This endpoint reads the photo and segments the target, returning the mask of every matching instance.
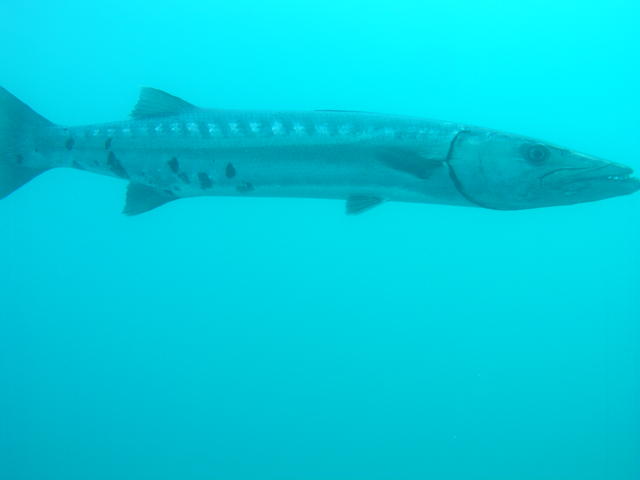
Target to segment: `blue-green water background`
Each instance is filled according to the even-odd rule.
[[[640,195],[576,206],[513,213],[430,205],[386,204],[360,217],[345,217],[342,203],[321,200],[208,198],[182,200],[136,218],[121,216],[125,183],[119,180],[63,169],[48,172],[0,203],[0,476],[3,480],[96,479],[591,479],[632,480],[640,478]],[[142,84],[162,88],[204,107],[280,109],[347,108],[441,118],[517,132],[639,167],[640,6],[630,1],[354,1],[292,2],[28,1],[4,0],[0,6],[0,83],[51,120],[68,125],[125,119]]]

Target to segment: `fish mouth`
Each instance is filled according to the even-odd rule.
[[[589,201],[630,194],[640,190],[640,179],[633,176],[634,170],[627,166],[609,162],[603,164],[586,167],[568,167],[556,169],[547,173],[539,179],[543,187],[555,189],[560,192],[566,199],[573,198],[573,202]]]
[[[633,176],[634,170],[627,166],[614,163],[605,163],[607,164],[595,167],[569,167],[559,168],[548,172],[540,178],[542,184],[554,183],[559,186],[566,185],[578,185],[582,183],[588,183],[597,184],[603,186],[616,186],[633,187],[640,190],[640,179]]]

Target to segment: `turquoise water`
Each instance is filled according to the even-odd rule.
[[[203,198],[181,200],[135,218],[122,216],[125,182],[62,168],[48,172],[0,202],[3,235],[0,239],[0,476],[2,480],[97,479],[553,479],[634,480],[640,478],[640,194],[576,206],[513,212],[439,206],[388,203],[358,217],[346,217],[339,201],[289,199]],[[337,108],[389,112],[460,121],[529,135],[640,168],[640,62],[638,58],[640,7],[629,1],[341,2],[177,2],[119,1],[98,3],[6,0],[0,6],[0,83],[53,122],[71,125],[125,119],[142,85],[162,88],[199,105],[224,108],[306,109]]]

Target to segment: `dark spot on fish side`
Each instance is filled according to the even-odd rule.
[[[176,175],[186,184],[190,184],[191,183],[189,178],[187,174],[183,172],[181,172]]]
[[[173,157],[167,162],[169,167],[174,174],[177,174],[179,171],[179,163],[176,157]]]
[[[77,169],[84,170],[86,169],[79,163],[75,160],[73,160],[72,165],[72,167]]]
[[[212,182],[210,178],[207,174],[203,172],[199,172],[198,174],[198,178],[200,185],[202,189],[206,189],[211,188],[212,184]]]
[[[236,170],[232,163],[228,163],[225,169],[225,174],[227,178],[231,178],[235,177],[236,173]]]
[[[109,152],[107,159],[107,163],[112,172],[117,176],[121,178],[129,178],[128,174],[118,159],[113,152]]]
[[[253,185],[248,182],[244,182],[237,185],[236,187],[236,191],[244,193],[252,191],[255,189]]]
[[[70,151],[71,150],[73,149],[75,142],[76,141],[72,138],[68,138],[65,143],[65,148]]]
[[[106,139],[105,144],[105,149],[108,150],[111,148],[112,140],[114,140],[110,137]]]
[[[24,162],[24,158],[23,155],[19,154],[17,154],[15,160],[17,164],[22,164]]]

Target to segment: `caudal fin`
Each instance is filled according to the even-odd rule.
[[[0,86],[0,199],[5,197],[41,173],[49,169],[38,166],[34,166],[33,155],[35,140],[40,130],[52,124],[14,96],[5,89]]]

